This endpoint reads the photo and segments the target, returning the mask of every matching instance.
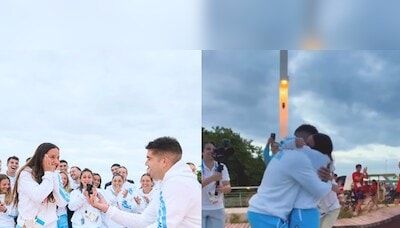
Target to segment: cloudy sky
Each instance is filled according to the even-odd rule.
[[[0,120],[0,158],[3,162],[3,173],[6,168],[5,164],[8,156],[16,155],[23,161],[32,154],[40,143],[49,141],[59,146],[61,150],[61,158],[67,160],[70,165],[90,168],[103,176],[103,182],[110,179],[110,165],[117,162],[129,169],[128,177],[136,181],[146,170],[144,165],[146,153],[145,147],[149,141],[161,136],[173,136],[179,140],[184,150],[183,160],[199,163],[201,116],[201,51],[112,51],[108,50],[90,51],[27,51],[0,51],[0,101],[1,105]]]
[[[400,51],[289,51],[289,76],[290,80],[289,99],[289,132],[293,132],[297,126],[303,123],[310,123],[315,125],[320,131],[328,134],[332,137],[334,145],[334,154],[338,173],[344,175],[353,171],[355,164],[359,163],[369,167],[369,173],[376,173],[387,172],[398,173],[399,169],[397,165],[400,159],[400,107],[397,100],[399,96],[400,80]],[[203,67],[202,104],[203,126],[210,128],[214,126],[223,126],[232,128],[244,137],[254,140],[256,145],[263,145],[271,132],[278,132],[278,105],[279,51],[259,51],[203,51]]]
[[[0,2],[0,25],[2,32],[0,43],[11,49],[66,49],[77,48],[84,49],[113,48],[124,49],[129,48],[150,49],[161,48],[198,49],[251,48],[275,49],[282,48],[299,49],[307,33],[311,27],[317,32],[321,40],[322,48],[329,49],[399,49],[400,25],[398,10],[400,3],[395,0],[387,0],[383,3],[375,0],[327,0],[323,1],[313,0],[294,1],[290,0],[255,0],[251,1],[211,0],[172,0],[168,1],[156,0],[142,1],[138,0],[108,1],[41,0],[24,2],[6,0]]]
[[[399,45],[398,41],[400,37],[400,23],[398,11],[399,1],[389,0],[384,2],[369,0],[355,0],[351,1],[341,0],[303,0],[299,1],[285,0],[270,0],[236,1],[234,5],[231,0],[207,1],[205,18],[207,31],[206,36],[208,41],[207,45],[217,49],[224,47],[239,47],[252,49],[256,48],[267,49],[289,48],[294,49],[304,49],[303,43],[312,29],[317,35],[322,49],[398,49]]]

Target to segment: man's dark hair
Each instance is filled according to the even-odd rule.
[[[117,166],[117,167],[121,167],[121,165],[117,163],[115,163],[111,165],[111,168]]]
[[[355,167],[357,168],[355,169],[360,168],[363,166],[361,164],[357,164]]]
[[[68,164],[69,163],[65,160],[60,160],[60,163],[64,163]]]
[[[7,159],[7,165],[11,159],[19,161],[19,158],[15,156],[12,156]]]
[[[152,152],[157,155],[165,153],[170,153],[174,155],[176,155],[176,161],[180,160],[182,155],[182,149],[179,143],[175,138],[169,137],[160,137],[148,143],[146,147],[146,149],[154,151]]]
[[[329,136],[325,134],[319,133],[312,135],[314,141],[314,145],[312,148],[319,151],[324,154],[328,156],[330,156],[329,157],[331,161],[333,160],[331,155],[333,148],[332,142]]]
[[[308,124],[303,124],[301,125],[296,129],[294,133],[295,133],[295,135],[300,132],[305,132],[311,135],[319,133],[318,132],[318,131],[316,127],[312,125]]]

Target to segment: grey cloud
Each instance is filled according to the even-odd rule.
[[[313,52],[289,51],[289,64],[295,64],[289,72],[290,76],[290,129],[291,133],[300,123],[309,122],[318,126],[321,130],[332,134],[336,142],[335,149],[349,149],[361,144],[378,143],[393,146],[399,146],[399,141],[394,137],[400,133],[400,107],[395,103],[400,83],[399,72],[400,52],[394,51],[333,51]],[[242,51],[222,52],[206,52],[203,67],[203,103],[203,122],[205,126],[221,125],[234,128],[256,140],[264,140],[268,132],[278,131],[278,66],[279,56],[277,51],[241,52]],[[230,81],[235,81],[235,85],[242,85],[233,90],[228,87]],[[254,86],[250,93],[246,93],[249,84]],[[221,107],[209,105],[223,103]],[[219,80],[212,80],[218,76]],[[309,121],[309,117],[314,118]]]

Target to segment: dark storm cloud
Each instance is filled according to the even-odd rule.
[[[276,106],[275,104],[278,81],[277,77],[279,62],[279,53],[267,51],[203,51],[203,120],[204,126],[208,127],[218,125],[237,128],[254,135],[260,135],[266,132],[270,121],[277,118],[277,113],[270,110]],[[277,127],[267,130],[271,131]]]
[[[396,99],[399,95],[400,81],[400,51],[331,51],[319,52],[289,51],[290,101],[289,105],[290,119],[290,133],[300,124],[307,122],[314,124],[322,131],[331,135],[335,142],[335,149],[350,149],[357,145],[372,144],[383,144],[391,146],[399,146],[400,142],[396,138],[400,133],[400,108]],[[276,132],[278,128],[278,98],[279,56],[278,51],[253,51],[249,52],[237,51],[225,52],[213,51],[203,53],[203,124],[207,127],[219,125],[233,128],[255,140],[260,140],[266,137],[269,132]]]

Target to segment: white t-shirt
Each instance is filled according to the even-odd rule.
[[[224,208],[224,194],[219,192],[217,196],[215,196],[216,182],[212,182],[206,186],[205,185],[202,189],[202,210],[215,210]],[[206,166],[204,162],[202,164],[202,178],[204,179],[209,177],[213,175],[217,172],[216,170],[218,166],[218,162],[214,161],[214,164],[211,169]],[[227,167],[223,164],[222,176],[222,180],[220,182],[221,185],[223,181],[230,181],[229,173]]]

